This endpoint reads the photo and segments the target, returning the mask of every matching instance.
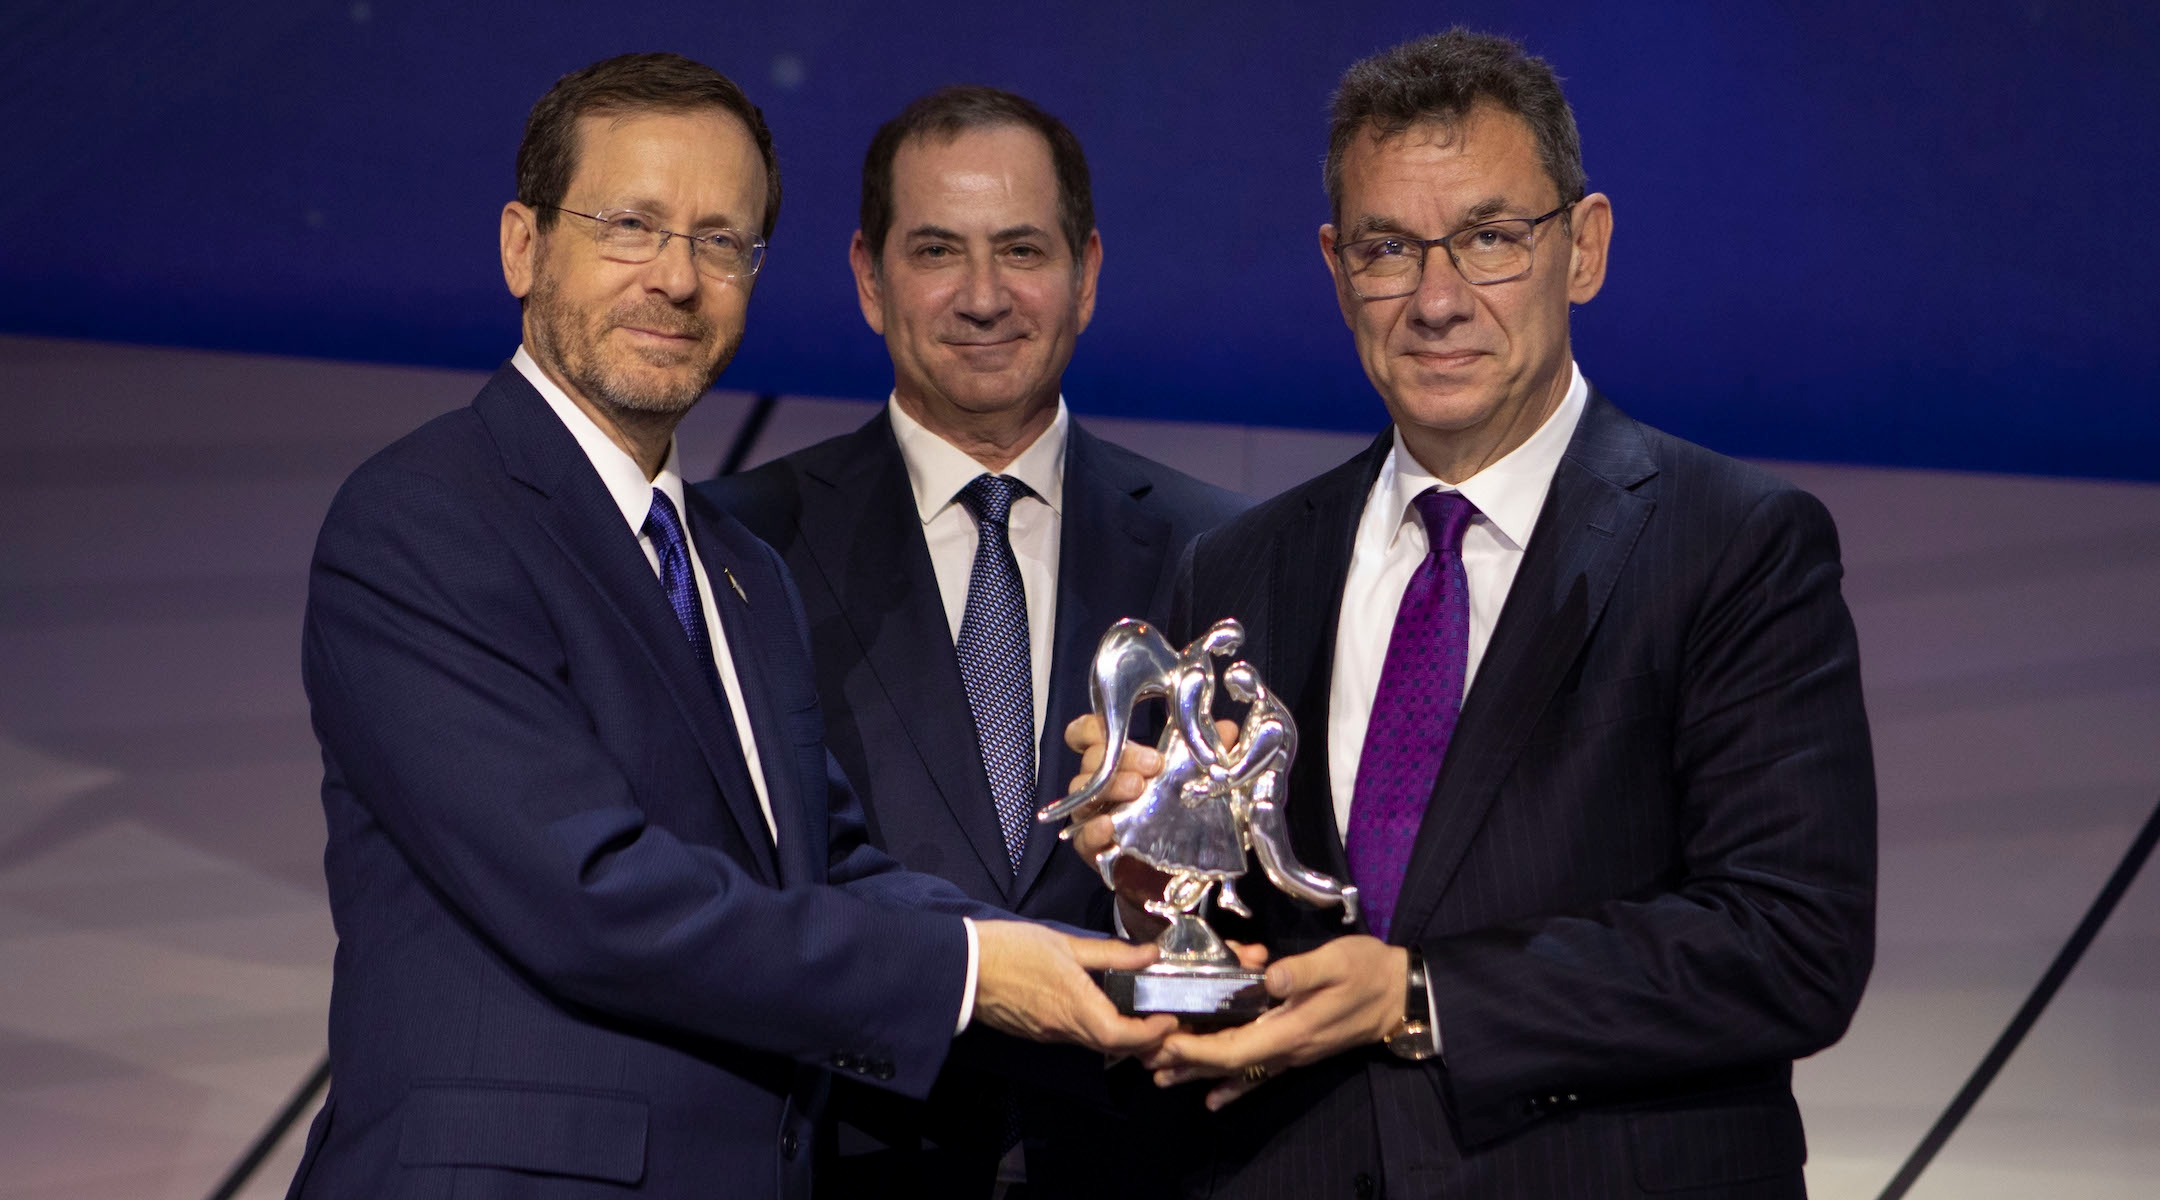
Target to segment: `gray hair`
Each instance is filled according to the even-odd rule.
[[[1453,124],[1462,120],[1479,101],[1489,102],[1523,119],[1534,135],[1540,163],[1557,188],[1562,205],[1579,201],[1587,191],[1577,126],[1554,71],[1544,60],[1529,55],[1513,40],[1459,28],[1394,46],[1357,62],[1346,71],[1334,95],[1324,181],[1333,220],[1341,221],[1343,159],[1352,140],[1367,128],[1387,137],[1424,122]]]

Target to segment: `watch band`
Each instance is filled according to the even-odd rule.
[[[1383,1040],[1389,1051],[1400,1058],[1411,1061],[1423,1061],[1436,1057],[1438,1050],[1432,1027],[1427,975],[1421,950],[1414,946],[1408,948],[1404,1010],[1401,1021]]]

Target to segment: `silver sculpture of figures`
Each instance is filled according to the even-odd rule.
[[[1170,1011],[1229,1020],[1249,1019],[1267,1006],[1258,971],[1247,971],[1200,913],[1212,890],[1221,906],[1244,917],[1252,915],[1235,890],[1253,852],[1274,887],[1314,905],[1341,904],[1345,924],[1355,921],[1358,889],[1301,865],[1291,849],[1283,803],[1298,734],[1291,714],[1250,663],[1239,659],[1222,672],[1221,687],[1248,708],[1235,742],[1223,744],[1213,715],[1218,663],[1238,653],[1244,632],[1237,620],[1220,620],[1180,654],[1150,624],[1126,618],[1110,628],[1099,644],[1090,681],[1092,705],[1105,724],[1105,756],[1085,786],[1037,813],[1045,823],[1092,811],[1103,799],[1140,703],[1160,696],[1171,710],[1158,744],[1164,764],[1137,799],[1108,808],[1117,840],[1094,864],[1109,885],[1117,859],[1129,855],[1170,876],[1163,896],[1144,907],[1169,924],[1157,941],[1161,960],[1134,979],[1115,973],[1105,986],[1130,1011]]]

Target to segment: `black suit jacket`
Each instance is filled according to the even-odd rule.
[[[955,914],[1002,917],[937,878],[906,872],[868,843],[858,804],[825,748],[802,607],[776,554],[695,495],[683,515],[711,578],[740,581],[715,596],[763,763],[778,840],[769,835],[733,725],[620,511],[573,437],[518,371],[504,366],[469,407],[437,419],[358,468],[330,506],[311,569],[302,666],[323,755],[329,896],[339,938],[330,1019],[331,1092],[311,1131],[291,1195],[317,1200],[423,1196],[805,1196],[812,1130],[833,1073],[920,1097],[942,1069],[961,999],[967,938]]]
[[[860,428],[744,473],[701,484],[703,493],[780,551],[801,587],[810,623],[818,685],[833,752],[862,797],[874,843],[912,869],[942,875],[972,897],[1031,917],[1108,930],[1111,898],[1098,877],[1059,841],[1054,827],[1034,825],[1017,875],[1013,872],[1000,832],[946,617],[905,466],[887,413],[881,411]],[[1246,508],[1248,501],[1099,439],[1073,421],[1067,438],[1054,641],[1047,712],[1038,754],[1037,806],[1063,794],[1079,763],[1062,738],[1066,723],[1089,710],[1087,667],[1101,635],[1120,617],[1166,618],[1179,554],[1195,535]],[[1101,1087],[1100,1058],[997,1038],[969,1038],[955,1051],[956,1062],[974,1058],[999,1073],[1087,1089]]]
[[[1425,1065],[1399,1061],[1375,1045],[1270,1081],[1204,1127],[1214,1158],[1196,1177],[1221,1195],[1633,1196],[1690,1188],[1689,1197],[1801,1196],[1802,1128],[1790,1089],[1790,1061],[1831,1044],[1849,1023],[1871,963],[1875,844],[1874,779],[1853,628],[1841,597],[1836,530],[1820,502],[1765,473],[1635,423],[1594,391],[1560,466],[1463,709],[1414,847],[1390,940],[1421,946],[1433,978],[1444,1056]],[[1392,439],[1384,435],[1356,459],[1204,536],[1193,546],[1172,632],[1186,636],[1221,616],[1242,618],[1261,669],[1306,732],[1290,783],[1293,841],[1305,862],[1348,876],[1329,791],[1326,732],[1337,618],[1356,525]],[[1254,875],[1240,889],[1256,906],[1256,934],[1280,957],[1342,934],[1339,916],[1293,903]]]

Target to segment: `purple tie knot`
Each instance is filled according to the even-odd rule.
[[[1459,554],[1464,533],[1469,523],[1478,513],[1476,506],[1460,493],[1430,489],[1416,496],[1412,502],[1419,514],[1427,535],[1430,550]]]

